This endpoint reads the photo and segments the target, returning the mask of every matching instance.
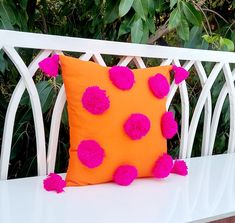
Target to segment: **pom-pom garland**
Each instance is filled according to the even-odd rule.
[[[102,164],[104,157],[105,154],[103,149],[96,141],[92,140],[82,140],[78,146],[77,152],[78,158],[81,162],[84,165],[89,168],[93,168],[97,167]]]
[[[132,114],[127,120],[124,125],[124,129],[127,135],[133,140],[138,140],[140,139],[147,134],[150,129],[150,122],[147,116],[146,116],[142,114],[136,113],[138,114]]]
[[[149,87],[152,92],[156,97],[160,99],[164,98],[168,94],[170,90],[170,86],[166,78],[166,77],[161,74],[157,74],[154,76],[150,77],[148,83],[149,83]]]
[[[55,54],[52,56],[44,59],[38,64],[40,69],[48,76],[51,77],[56,77],[58,75],[59,65],[59,55]]]
[[[178,84],[179,84],[186,79],[187,79],[188,75],[189,77],[189,72],[182,67],[178,67],[175,65],[173,65],[172,69],[174,72],[175,83]]]
[[[174,116],[173,112],[165,112],[162,117],[161,120],[161,128],[163,136],[167,139],[170,139],[177,133],[178,129],[178,125],[176,121],[174,120]]]
[[[132,70],[127,67],[121,66],[113,66],[113,67],[109,69],[109,77],[113,84],[118,88],[122,90],[127,90],[131,89],[133,85],[135,82],[134,78],[134,74],[133,74]]]
[[[82,97],[82,103],[84,108],[88,111],[93,114],[98,115],[103,113],[109,108],[110,104],[109,98],[106,95],[106,91],[101,89],[97,86],[91,86],[86,89]]]
[[[120,185],[124,186],[128,186],[129,185],[133,182],[136,177],[137,179],[138,172],[135,166],[127,165],[122,165],[117,168],[113,176],[113,181]]]
[[[153,176],[157,178],[165,178],[171,173],[173,166],[173,160],[171,156],[165,153],[160,157],[159,157],[155,164],[153,168]]]
[[[188,168],[184,160],[176,160],[175,159],[173,168],[171,172],[172,173],[174,173],[182,176],[186,176],[188,173]]]
[[[62,177],[57,174],[53,173],[50,173],[47,177],[47,178],[43,180],[44,189],[48,191],[56,191],[58,193],[64,192],[63,188],[66,187],[66,183],[62,178]]]

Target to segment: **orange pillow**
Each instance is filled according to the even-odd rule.
[[[172,66],[163,66],[132,70],[124,67],[104,67],[91,61],[82,61],[78,59],[61,55],[60,60],[67,101],[70,131],[70,159],[66,178],[67,186],[71,186],[95,184],[113,181],[113,180],[122,185],[128,185],[130,182],[129,175],[133,178],[138,177],[149,177],[153,176],[153,167],[156,161],[162,154],[167,152],[167,142],[162,133],[161,126],[161,119],[166,110],[166,98],[164,94],[165,88],[160,86],[169,85],[169,76]],[[155,92],[154,88],[157,85],[161,89]],[[120,179],[119,175],[126,176],[126,179]],[[155,78],[159,81],[150,80]],[[156,78],[160,78],[162,82]]]

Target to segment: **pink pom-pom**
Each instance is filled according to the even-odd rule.
[[[180,84],[183,80],[187,79],[188,75],[189,77],[189,72],[182,67],[178,67],[175,65],[173,65],[172,69],[174,72],[175,82],[176,84]]]
[[[55,192],[60,193],[64,191],[63,188],[66,187],[66,183],[62,178],[62,177],[57,174],[53,173],[51,173],[47,176],[46,180],[45,178],[43,182],[44,186],[44,189],[48,191],[57,191]]]
[[[113,181],[120,185],[125,186],[127,186],[131,184],[137,176],[138,174],[138,172],[135,166],[127,165],[122,165],[117,168],[113,176]]]
[[[170,139],[177,133],[178,129],[178,125],[176,121],[175,122],[173,112],[165,112],[162,117],[161,120],[161,128],[163,136],[167,139]]]
[[[77,153],[78,157],[82,164],[89,168],[93,168],[97,167],[102,164],[104,157],[104,152],[103,148],[95,141],[93,140],[82,140],[78,146]]]
[[[149,118],[142,114],[132,114],[125,123],[124,125],[124,129],[126,133],[131,139],[136,140],[140,139],[147,134],[150,129],[150,123]]]
[[[113,67],[109,69],[109,77],[113,84],[118,88],[122,90],[127,90],[131,89],[133,85],[135,82],[134,78],[134,74],[133,74],[132,70],[127,67],[121,66],[113,66]]]
[[[169,92],[170,88],[170,86],[166,78],[166,77],[161,74],[157,74],[154,76],[150,77],[148,82],[149,84],[149,86],[152,92],[157,98],[161,99],[166,96]]]
[[[154,177],[159,178],[166,178],[170,173],[173,167],[173,160],[171,156],[165,153],[160,157],[159,157],[155,164],[154,168],[153,169],[153,173]]]
[[[173,168],[171,172],[172,173],[174,173],[182,176],[186,176],[188,173],[188,168],[185,162],[186,161],[180,160],[176,160],[175,159]]]
[[[44,59],[38,64],[40,69],[46,74],[48,75],[46,76],[52,77],[56,77],[58,75],[59,65],[59,55],[55,54],[51,57],[49,57]]]
[[[101,90],[98,86],[93,86],[87,88],[82,97],[82,103],[84,108],[91,113],[97,115],[97,114],[101,114],[103,113],[109,108],[110,104],[109,98],[106,96],[106,92],[105,90]]]

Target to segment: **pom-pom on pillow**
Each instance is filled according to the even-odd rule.
[[[169,158],[162,154],[167,153],[167,136],[171,136],[177,132],[174,119],[170,116],[166,121],[167,125],[173,124],[172,128],[164,128],[163,117],[166,111],[166,96],[169,91],[169,77],[172,66],[163,66],[130,70],[129,68],[117,66],[111,68],[102,66],[89,61],[82,61],[78,59],[61,55],[60,60],[67,101],[70,131],[70,157],[66,180],[68,186],[95,184],[113,181],[120,185],[127,186],[137,177],[150,177],[154,176],[162,178],[171,172]],[[167,171],[161,169],[161,162],[164,168],[168,167]],[[163,155],[162,161],[155,162]],[[167,166],[163,161],[168,159]]]

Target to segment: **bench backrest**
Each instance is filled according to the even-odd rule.
[[[43,119],[39,97],[36,87],[32,78],[38,68],[38,62],[53,53],[74,52],[78,52],[82,53],[80,58],[84,60],[89,60],[92,58],[95,62],[105,66],[106,65],[102,55],[108,55],[115,56],[120,58],[119,65],[127,66],[132,60],[138,68],[144,68],[145,64],[143,58],[155,58],[161,60],[161,65],[165,65],[174,64],[183,67],[188,70],[194,70],[193,75],[198,75],[202,88],[191,118],[190,115],[190,104],[188,90],[185,80],[178,86],[172,81],[170,93],[167,99],[167,111],[178,88],[179,90],[181,105],[181,120],[179,120],[181,125],[180,140],[180,158],[185,158],[190,157],[197,128],[201,114],[204,114],[203,133],[201,152],[202,155],[212,155],[219,120],[224,102],[228,94],[230,103],[230,129],[228,145],[228,152],[235,152],[235,94],[234,83],[235,73],[231,68],[235,62],[235,53],[170,47],[147,45],[96,40],[37,34],[0,30],[0,47],[8,56],[19,72],[21,78],[14,91],[11,98],[6,115],[3,135],[0,162],[0,179],[6,179],[7,177],[13,130],[15,118],[18,106],[25,89],[28,91],[32,107],[35,127],[37,151],[37,156],[38,174],[41,175],[54,171],[60,123],[62,112],[66,99],[63,85],[59,92],[54,108],[51,123],[50,135],[48,145],[48,153],[46,156],[46,145]],[[37,49],[41,50],[28,67],[18,53],[16,48],[24,48]],[[214,107],[212,106],[211,89],[218,75],[224,75],[224,83]],[[210,63],[213,62],[213,67],[208,74],[205,68],[206,63]]]

